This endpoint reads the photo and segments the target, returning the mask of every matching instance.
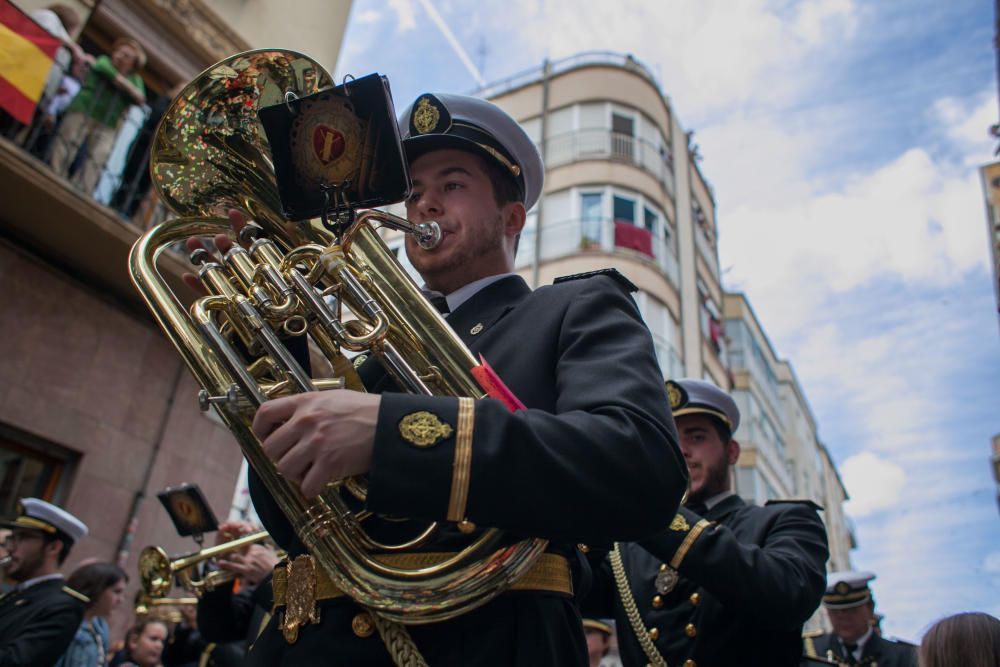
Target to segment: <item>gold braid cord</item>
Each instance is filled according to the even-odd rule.
[[[620,543],[615,543],[613,549],[609,555],[610,562],[615,581],[625,612],[635,636],[651,665],[655,667],[668,667],[666,660],[658,650],[650,638],[643,622],[627,579],[623,562],[620,551]]]
[[[397,622],[386,619],[372,612],[368,612],[371,618],[395,664],[399,667],[428,667],[427,663],[419,651],[409,634],[405,626]]]

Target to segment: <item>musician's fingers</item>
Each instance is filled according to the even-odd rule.
[[[253,429],[256,435],[262,440],[266,439],[275,429],[294,415],[299,402],[307,394],[299,394],[270,400],[261,405],[255,415],[253,422]]]

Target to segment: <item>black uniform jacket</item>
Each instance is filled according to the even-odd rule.
[[[669,665],[682,665],[692,659],[698,667],[797,666],[802,654],[801,627],[818,606],[825,587],[825,565],[828,555],[826,531],[812,502],[779,502],[760,507],[746,504],[738,495],[731,495],[700,516],[683,507],[669,528],[642,542],[621,545],[623,563],[643,624]],[[585,616],[615,616],[621,654],[625,667],[647,665],[648,661],[626,616],[609,565],[606,561],[598,567],[591,596],[584,603]],[[663,565],[673,563],[681,577],[671,591],[660,595],[655,583]],[[712,523],[693,536],[703,519]]]
[[[506,277],[482,289],[448,316],[448,322],[476,355],[483,354],[502,380],[529,409],[512,413],[497,399],[476,401],[467,518],[478,526],[503,528],[513,541],[522,535],[551,539],[550,549],[575,560],[575,544],[641,538],[667,526],[686,484],[686,473],[649,333],[620,277],[596,275],[540,288],[533,293],[519,276]],[[452,621],[410,627],[411,636],[429,663],[437,667],[477,665],[586,665],[586,648],[577,606],[569,596],[520,590],[506,594]],[[367,388],[383,392],[370,474],[367,508],[381,514],[419,519],[405,523],[369,519],[364,526],[379,539],[401,538],[430,521],[446,520],[454,458],[454,434],[431,447],[415,447],[400,435],[400,420],[417,411],[427,411],[455,427],[458,400],[387,392],[393,387],[370,361],[360,368]],[[320,604],[320,624],[303,627],[295,645],[286,644],[273,619],[250,651],[252,664],[391,665],[390,658],[377,634],[363,639],[352,634],[351,621],[360,608],[343,598]],[[250,486],[256,508],[270,533],[292,557],[304,550],[253,474]],[[470,540],[452,527],[427,546],[428,551],[455,551]]]
[[[83,602],[64,590],[64,580],[60,578],[40,582],[20,592],[12,591],[0,598],[0,664],[4,667],[46,667],[54,664],[67,649],[82,622],[85,606]]]
[[[847,652],[840,640],[834,634],[830,633],[806,640],[806,654],[829,659],[845,665],[864,665],[870,667],[918,667],[918,655],[916,646],[907,642],[885,639],[875,634],[865,643],[860,661],[854,661],[853,656],[847,657]]]

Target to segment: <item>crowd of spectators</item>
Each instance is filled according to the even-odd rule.
[[[70,5],[58,3],[29,13],[30,18],[60,42],[32,122],[27,127],[6,117],[0,125],[0,131],[43,161],[80,191],[113,208],[126,218],[134,216],[150,190],[146,167],[151,139],[157,123],[171,96],[154,96],[151,103],[147,103],[147,90],[140,72],[146,65],[146,52],[138,40],[128,36],[120,36],[112,42],[108,53],[89,54],[75,39],[81,28],[81,18]]]

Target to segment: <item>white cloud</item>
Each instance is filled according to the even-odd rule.
[[[382,18],[382,14],[378,11],[374,9],[361,10],[355,17],[354,15],[353,20],[359,24],[371,24],[379,22]]]
[[[413,0],[388,0],[389,7],[395,12],[397,21],[396,32],[401,33],[414,29],[417,25],[416,20],[416,12]]]
[[[995,551],[988,554],[984,560],[982,566],[983,571],[988,574],[995,575],[1000,575],[1000,551]]]
[[[517,0],[481,10],[493,14],[482,22],[512,28],[512,21],[518,20],[519,47],[539,63],[544,56],[557,59],[590,50],[609,50],[631,53],[655,69],[683,116],[721,110],[751,101],[786,99],[798,86],[798,81],[816,76],[801,62],[822,50],[827,40],[845,40],[853,33],[856,11],[852,0],[806,0],[797,4],[790,18],[780,14],[787,4],[764,0],[736,2],[647,2],[637,0],[615,3],[590,3],[584,9],[578,0]]]
[[[870,452],[863,452],[847,459],[841,467],[841,475],[850,497],[845,509],[851,516],[864,517],[881,510],[891,508],[899,502],[906,479],[906,475],[901,467]]]
[[[965,158],[964,166],[975,168],[986,158],[982,150],[983,146],[995,141],[989,134],[989,126],[997,122],[997,106],[995,90],[987,90],[974,100],[964,100],[952,97],[942,98],[936,101],[932,108],[932,117],[941,124],[948,139],[953,144],[952,148]]]

